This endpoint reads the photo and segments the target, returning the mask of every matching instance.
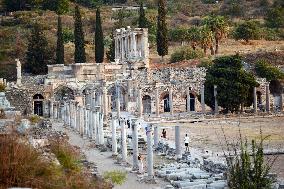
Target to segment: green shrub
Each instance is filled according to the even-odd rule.
[[[108,171],[104,173],[104,179],[111,181],[113,184],[117,184],[120,185],[124,183],[125,182],[127,173],[125,172],[120,171],[116,170],[112,171]]]
[[[5,83],[0,83],[0,92],[4,92],[6,87],[4,84]]]
[[[262,78],[266,78],[267,81],[277,80],[279,79],[283,79],[284,77],[284,73],[279,69],[269,64],[267,61],[263,60],[259,60],[255,65],[255,70],[257,75]]]
[[[250,20],[251,21],[246,21],[238,25],[235,29],[234,34],[233,34],[235,39],[238,40],[242,39],[246,41],[247,43],[250,40],[255,40],[260,39],[261,35],[260,23],[256,21]]]
[[[212,66],[213,63],[211,59],[205,58],[203,59],[201,59],[200,63],[196,66],[199,67],[203,67],[208,69],[211,65]]]
[[[185,47],[181,48],[175,51],[171,56],[171,61],[172,63],[177,62],[184,60],[188,60],[192,59],[203,58],[205,56],[204,52],[199,49],[194,50],[190,47]]]
[[[64,28],[62,32],[63,38],[64,43],[73,42],[74,42],[74,34],[72,30],[68,28]]]
[[[276,29],[270,28],[268,28],[264,27],[266,28],[262,28],[262,37],[266,40],[273,41],[282,40],[283,38],[283,36],[281,36],[281,32],[283,32]]]
[[[40,122],[41,118],[37,115],[32,115],[29,117],[29,121],[32,123],[30,124],[36,124]]]

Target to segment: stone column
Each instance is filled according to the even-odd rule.
[[[266,84],[266,110],[269,114],[270,110],[270,95],[269,84]]]
[[[173,94],[172,87],[170,87],[169,90],[169,101],[170,109],[170,113],[172,116],[174,112],[173,107]]]
[[[22,77],[21,72],[21,61],[20,63],[19,59],[15,59],[16,63],[17,75],[17,83],[16,81],[17,85],[21,85],[21,81]]]
[[[181,152],[180,135],[180,126],[175,126],[175,140],[176,154],[177,158],[181,158],[182,155]]]
[[[100,137],[99,138],[99,145],[104,145],[104,139],[103,124],[104,114],[103,113],[99,113],[99,131],[98,129]]]
[[[119,87],[120,86],[116,85],[116,94],[117,92],[116,96],[117,94],[116,101],[117,114],[118,120],[120,117],[120,92]]]
[[[114,46],[115,50],[115,59],[119,59],[119,55],[118,57],[119,53],[119,45],[118,38],[116,37],[114,38],[115,42],[115,48]]]
[[[138,116],[141,117],[142,117],[143,113],[142,97],[142,93],[141,89],[138,89]]]
[[[126,129],[125,120],[123,119],[122,118],[120,122],[121,126],[120,124],[121,130],[121,141],[122,161],[125,162],[127,161],[127,148]]]
[[[78,102],[75,101],[73,105],[73,117],[74,115],[73,120],[73,127],[74,131],[76,131],[77,123],[77,108]]]
[[[58,102],[55,102],[54,104],[54,108],[53,117],[54,119],[58,119],[58,115],[57,117],[58,111]]]
[[[205,114],[206,113],[205,110],[205,92],[204,85],[202,85],[201,88],[201,103],[202,113]]]
[[[70,102],[68,102],[66,108],[67,106],[66,112],[67,122],[67,126],[71,127],[70,126],[70,120],[71,122],[70,117]]]
[[[78,102],[76,105],[76,130],[79,134],[80,130],[80,107]]]
[[[95,117],[95,123],[96,137],[96,143],[99,144],[100,142],[99,128],[100,124],[99,119],[99,110],[100,112],[99,108],[100,109],[98,105],[96,108],[96,114],[95,112],[96,116],[95,114],[96,119]]]
[[[131,168],[135,171],[139,169],[138,157],[139,153],[138,146],[138,130],[137,126],[138,126],[136,121],[138,120],[136,119],[131,119],[132,136],[132,140],[133,152],[133,168]]]
[[[153,155],[152,138],[152,125],[148,124],[147,127],[146,133],[147,137],[147,169],[148,175],[149,177],[153,177],[154,176],[153,163]]]
[[[133,57],[136,58],[137,56],[137,47],[135,33],[132,33],[132,41],[133,51],[132,49],[133,53]]]
[[[159,117],[159,90],[157,86],[155,95],[156,103],[156,116]]]
[[[112,116],[112,149],[113,155],[115,155],[116,157],[117,153],[117,142],[116,133],[117,121],[114,116],[113,118]]]
[[[157,149],[159,141],[159,130],[157,125],[155,126],[154,127],[154,148]]]
[[[73,101],[70,101],[69,105],[70,119],[70,124],[69,126],[72,130],[74,126],[74,105],[73,107],[74,103]]]
[[[53,119],[54,117],[53,113],[54,115],[54,103],[53,99],[50,99],[50,111],[49,115],[50,113],[50,118]]]
[[[103,88],[103,112],[106,116],[108,113],[108,109],[107,94],[107,90],[105,85]]]
[[[186,95],[187,99],[186,97],[187,104],[186,102],[187,107],[186,107],[188,114],[190,111],[190,96],[189,87],[187,87],[186,90]]]
[[[84,122],[85,120],[84,127],[84,132],[83,136],[86,137],[88,136],[88,128],[89,122],[88,115],[88,111],[87,107],[84,107]]]
[[[280,107],[279,111],[282,112],[283,110],[283,95],[284,94],[280,93]]]
[[[214,110],[214,114],[219,114],[218,104],[217,97],[217,87],[218,86],[214,85],[214,100],[215,104],[214,102],[215,109]]]
[[[80,113],[80,117],[79,132],[82,137],[84,133],[84,127],[85,121],[84,120],[85,112],[84,107],[80,106],[79,109]]]
[[[254,87],[253,92],[253,101],[254,113],[257,113],[257,98],[256,87]]]

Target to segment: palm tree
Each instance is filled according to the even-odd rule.
[[[192,27],[190,27],[187,31],[187,35],[186,37],[187,41],[190,41],[192,49],[195,50],[197,46],[199,41],[200,41],[200,29],[198,27],[194,26]]]
[[[222,38],[226,37],[228,33],[228,24],[226,20],[223,16],[206,16],[203,21],[204,25],[207,25],[213,33],[215,41],[215,54],[218,54],[219,47],[219,43]]]
[[[207,25],[205,25],[200,27],[200,43],[201,47],[204,51],[205,55],[207,53],[207,49],[209,48],[211,49],[211,53],[212,55],[213,45],[213,33]],[[214,55],[214,50],[213,53]]]

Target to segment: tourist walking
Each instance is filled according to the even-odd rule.
[[[189,150],[189,138],[187,134],[186,134],[184,138],[185,150],[187,153]]]
[[[139,171],[138,169],[139,174],[143,174],[144,172],[144,167],[141,155],[138,155],[138,161]]]
[[[162,134],[162,138],[166,139],[166,131],[167,130],[163,129]]]

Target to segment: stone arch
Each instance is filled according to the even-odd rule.
[[[57,87],[54,91],[54,95],[55,101],[61,101],[70,100],[74,100],[75,98],[75,94],[74,90],[66,86],[61,86]]]
[[[44,98],[42,94],[38,94],[38,93],[34,95],[33,96],[33,112],[34,114],[39,116],[43,116],[43,106]]]
[[[163,92],[160,96],[160,101],[162,101],[163,112],[170,112],[170,103],[169,99],[170,101],[169,96],[169,92]]]
[[[151,97],[148,95],[144,95],[142,99],[143,109],[143,113],[150,114],[151,114]]]
[[[119,92],[120,106],[120,110],[123,111],[127,110],[126,109],[126,102],[127,96],[126,98],[127,93],[126,88],[121,85],[115,86],[117,85],[112,85],[108,87],[107,91],[107,95],[109,95],[109,104],[112,111],[115,111],[116,109],[117,89]]]

